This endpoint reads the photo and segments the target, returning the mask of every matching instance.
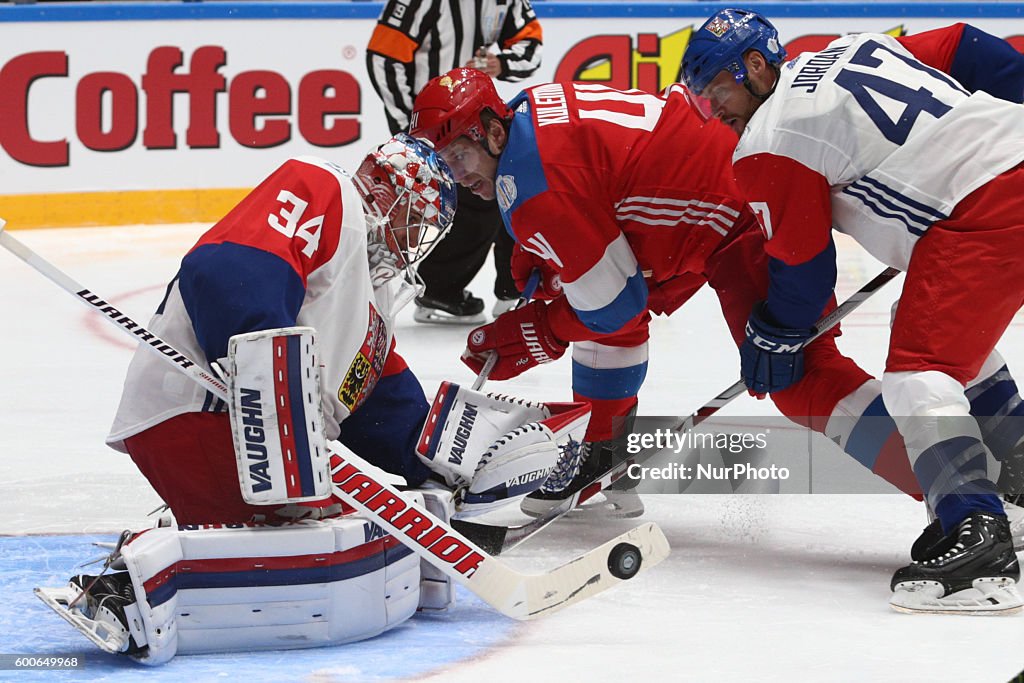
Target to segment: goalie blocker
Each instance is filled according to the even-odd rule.
[[[455,601],[452,582],[368,519],[352,515],[321,521],[308,520],[281,527],[208,528],[204,527],[154,528],[135,535],[118,549],[111,569],[97,581],[87,576],[74,577],[65,588],[35,588],[38,597],[104,651],[127,654],[147,665],[163,664],[178,654],[309,648],[357,641],[377,635],[406,621],[419,609],[444,609]],[[440,490],[414,490],[403,494],[447,521],[452,497]]]
[[[242,497],[249,504],[272,504],[322,500],[331,495],[330,467],[325,438],[318,353],[313,328],[292,327],[235,335],[230,338],[226,362],[231,426]]]

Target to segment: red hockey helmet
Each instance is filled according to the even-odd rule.
[[[481,114],[487,108],[502,120],[511,119],[512,113],[498,94],[490,77],[482,72],[472,68],[457,68],[429,81],[416,98],[411,120],[410,132],[412,136],[429,140],[439,152],[457,138],[464,135],[478,142],[483,142],[485,135]]]

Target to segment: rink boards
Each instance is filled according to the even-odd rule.
[[[11,228],[213,221],[285,158],[307,154],[322,156],[353,169],[369,148],[389,137],[381,104],[367,77],[365,48],[383,4],[375,2],[92,2],[0,5],[0,64],[3,71],[4,112],[0,129],[0,199]],[[536,8],[544,30],[544,55],[540,69],[528,81],[498,84],[506,98],[528,85],[553,80],[581,80],[616,87],[658,91],[674,81],[691,33],[719,6],[703,3],[622,3],[540,2]],[[790,54],[819,49],[842,33],[866,31],[911,34],[965,20],[1024,48],[1024,3],[841,3],[755,3],[777,26]]]

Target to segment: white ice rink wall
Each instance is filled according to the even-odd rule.
[[[366,150],[389,135],[380,102],[366,75],[365,46],[383,4],[376,2],[98,2],[0,5],[0,213],[13,228],[203,221],[213,221],[286,157],[314,153],[353,168]],[[544,35],[544,64],[531,81],[500,86],[508,97],[529,83],[570,79],[657,90],[673,82],[692,31],[722,5],[688,2],[616,3],[536,1]],[[964,20],[1007,39],[1024,52],[1024,3],[795,3],[746,3],[775,22],[791,55],[819,48],[842,33],[867,31],[912,34]]]

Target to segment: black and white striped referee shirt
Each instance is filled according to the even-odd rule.
[[[388,0],[367,46],[367,67],[372,84],[384,103],[389,126],[393,134],[407,128],[415,96],[431,78],[466,64],[478,48],[496,45],[501,66],[500,80],[517,81],[528,77],[540,67],[542,52],[542,30],[529,0]]]

